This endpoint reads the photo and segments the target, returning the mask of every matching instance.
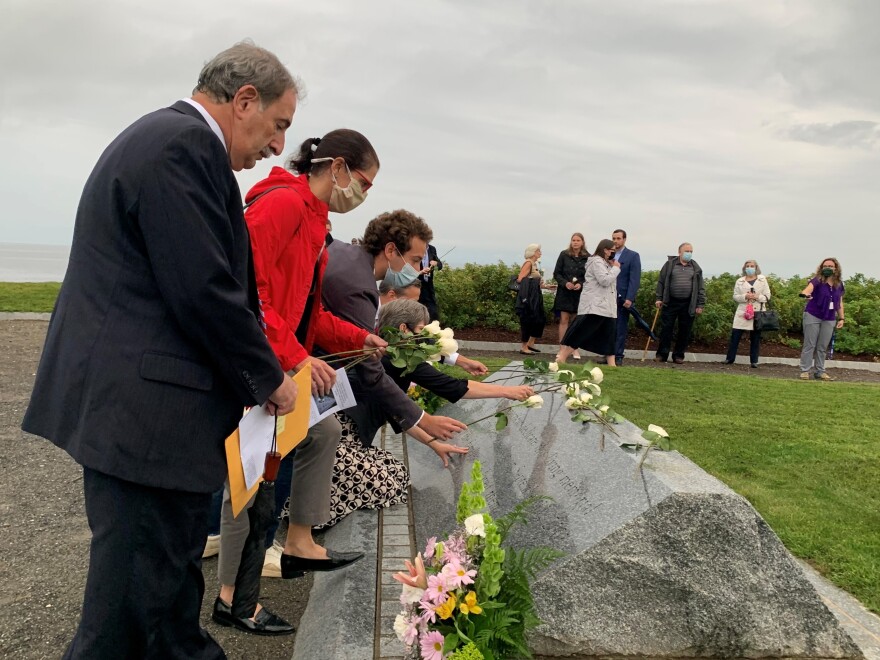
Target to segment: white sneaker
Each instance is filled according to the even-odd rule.
[[[283,546],[278,541],[274,541],[272,546],[266,550],[264,565],[261,573],[262,577],[268,577],[281,578],[281,556],[283,552]]]
[[[574,352],[571,357],[575,360],[579,360],[581,359],[581,355],[577,352]]]
[[[207,558],[215,556],[219,554],[220,542],[220,534],[210,535],[207,538],[205,547],[203,551],[202,558]]]

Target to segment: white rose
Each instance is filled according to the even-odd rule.
[[[669,437],[668,433],[662,427],[655,425],[649,424],[647,430],[656,433],[662,437],[667,438]]]
[[[408,624],[406,619],[403,614],[398,614],[395,619],[393,626],[394,631],[399,641],[403,642],[405,633],[408,628]]]
[[[576,409],[580,407],[580,400],[575,397],[570,397],[564,404],[566,408],[571,409]]]
[[[594,367],[590,372],[593,382],[597,384],[601,383],[604,379],[604,375],[602,371],[599,367]]]
[[[535,408],[540,409],[543,405],[543,399],[541,396],[536,394],[531,396],[524,401],[524,405],[529,408]]]
[[[403,585],[400,600],[401,604],[406,605],[413,604],[419,602],[424,595],[424,590],[408,585]]]
[[[548,368],[550,373],[555,373],[559,371],[559,367],[557,362],[553,362],[549,363]]]
[[[598,410],[602,413],[607,413],[609,409],[609,406],[607,405],[603,405],[598,408]]]
[[[439,321],[434,321],[424,326],[422,333],[428,333],[434,335],[438,335],[441,333],[441,329]]]
[[[454,353],[458,352],[459,346],[456,340],[449,338],[442,337],[438,340],[437,344],[440,349],[441,355],[448,357]]]
[[[451,339],[454,337],[454,331],[450,328],[444,328],[439,332],[439,336],[442,338]]]
[[[587,392],[582,392],[579,396],[580,401],[584,403],[589,403],[593,397],[593,395]]]
[[[575,396],[579,395],[580,391],[580,386],[576,383],[571,383],[566,386],[566,394],[569,396]]]
[[[479,513],[466,518],[464,522],[465,528],[468,536],[479,536],[486,537],[484,515]]]
[[[600,386],[594,383],[588,383],[587,388],[596,396],[600,396],[601,394],[601,390]]]
[[[558,380],[561,380],[563,382],[572,382],[575,376],[574,372],[569,370],[560,370],[557,374]],[[568,378],[559,378],[565,375],[571,376]]]

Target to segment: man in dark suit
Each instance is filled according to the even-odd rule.
[[[629,318],[631,314],[639,321],[639,318],[633,307],[640,284],[641,272],[641,266],[639,253],[626,248],[627,234],[623,229],[617,229],[611,234],[615,249],[615,259],[620,263],[620,272],[617,278],[617,301],[618,311],[617,318],[616,363],[619,367],[623,362],[626,342],[628,331]]]
[[[421,283],[421,289],[419,298],[419,302],[425,306],[428,310],[431,321],[438,320],[439,316],[434,284],[434,270],[441,270],[444,264],[439,260],[435,246],[428,244],[426,253],[422,259],[418,278]]]
[[[233,171],[253,167],[259,158],[280,154],[296,105],[296,82],[274,55],[249,43],[240,43],[217,56],[203,68],[192,98],[144,116],[122,132],[104,151],[84,187],[77,214],[69,265],[50,324],[33,392],[22,428],[63,448],[83,467],[85,507],[93,537],[81,622],[65,658],[224,658],[222,649],[198,624],[204,586],[199,562],[205,542],[210,495],[222,485],[226,474],[224,440],[236,427],[244,407],[265,404],[282,415],[293,409],[297,387],[283,372],[262,331],[240,193]]]

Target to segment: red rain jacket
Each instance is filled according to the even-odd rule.
[[[321,305],[321,284],[328,257],[324,244],[327,233],[328,205],[314,196],[309,187],[307,177],[294,175],[280,167],[274,167],[267,178],[259,182],[247,194],[245,200],[248,204],[261,193],[275,186],[286,186],[268,192],[245,211],[245,218],[249,231],[265,333],[284,370],[289,371],[302,362],[311,352],[315,341],[330,353],[362,348],[368,332],[329,313]],[[320,257],[320,264],[313,292],[314,299],[304,345],[300,343],[295,334],[303,315],[315,272],[315,264]]]

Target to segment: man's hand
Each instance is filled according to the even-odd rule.
[[[438,264],[438,262],[434,260],[432,260],[429,262],[429,266],[432,268],[436,267]]]
[[[655,305],[658,309],[662,307],[663,304],[662,300],[659,300],[655,302]]]
[[[534,390],[530,386],[524,385],[518,386],[506,386],[504,389],[504,394],[505,398],[519,401],[523,401],[534,394]]]
[[[703,311],[703,308],[701,307],[697,307],[695,308],[695,312],[697,315],[701,315]]]
[[[628,300],[625,300],[622,306],[627,309],[628,309],[632,306],[633,302],[632,301],[627,299]]]
[[[476,376],[480,376],[488,374],[488,368],[481,362],[467,358],[463,356],[459,355],[456,361],[456,366],[459,366],[469,374]]]
[[[285,374],[282,384],[271,394],[267,403],[267,410],[270,414],[282,416],[292,412],[295,406],[298,390],[296,383]]]
[[[443,462],[444,467],[449,467],[449,454],[464,454],[468,453],[469,449],[464,447],[460,447],[456,445],[442,442],[438,440],[433,440],[428,446],[434,450]]]
[[[429,266],[418,271],[419,276],[420,275],[425,275],[431,272],[432,268]]]
[[[566,282],[565,287],[566,289],[570,290],[574,290],[575,284],[572,282]]]
[[[431,437],[447,440],[451,439],[455,434],[467,429],[465,424],[457,420],[448,417],[432,415],[425,413],[417,426],[424,431]]]
[[[365,349],[380,349],[373,352],[373,356],[380,359],[385,353],[385,349],[388,345],[387,341],[386,341],[377,335],[373,334],[369,334],[365,339],[363,347]]]
[[[311,364],[311,388],[312,394],[323,396],[330,393],[332,386],[335,384],[337,375],[335,370],[324,361],[314,357],[310,356],[294,367],[294,369],[298,374],[307,364]]]

